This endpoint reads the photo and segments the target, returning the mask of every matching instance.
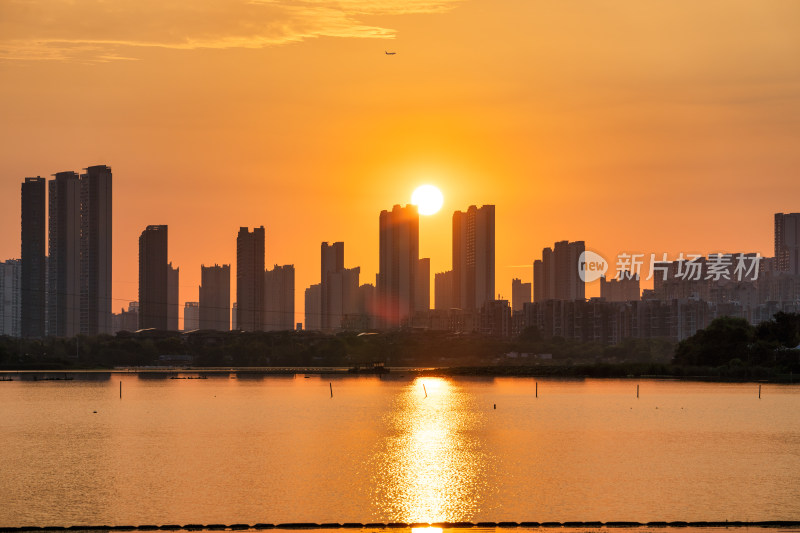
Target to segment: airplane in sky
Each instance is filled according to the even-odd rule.
[[[385,54],[388,55],[394,55],[397,53],[395,52],[391,52],[385,51]]]

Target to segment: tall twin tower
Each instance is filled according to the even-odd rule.
[[[112,229],[112,172],[107,165],[88,166],[84,175],[70,171],[57,173],[49,182],[43,177],[25,178],[21,188],[21,336],[27,337],[91,335],[111,332]],[[46,198],[49,191],[49,206]]]
[[[380,260],[377,281],[379,325],[390,328],[408,325],[414,311],[429,308],[429,260],[419,258],[419,215],[415,206],[408,205],[404,207],[397,205],[390,211],[383,211],[380,215]],[[479,208],[472,205],[465,212],[455,211],[452,221],[452,270],[437,275],[438,282],[436,301],[436,308],[457,308],[465,310],[479,310],[486,302],[495,300],[495,205],[485,205]],[[425,302],[417,301],[425,297]]]

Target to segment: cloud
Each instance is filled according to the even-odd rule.
[[[394,38],[395,29],[365,23],[363,19],[369,16],[438,13],[452,9],[458,0],[135,0],[3,0],[0,4],[0,60],[59,60],[110,61],[136,58],[136,48],[148,47],[191,50],[198,49],[259,48],[301,41],[317,37],[362,38]]]

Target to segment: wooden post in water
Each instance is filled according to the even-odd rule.
[[[761,385],[759,384],[758,394],[758,398],[761,399]]]
[[[330,392],[330,398],[333,398],[332,386],[332,382],[329,382]]]
[[[423,397],[427,398],[427,393],[424,382],[423,384],[423,388],[425,396]]]
[[[120,379],[119,386],[119,394],[120,400],[122,397],[122,382]]]
[[[639,396],[639,384],[637,384],[636,391],[636,397],[638,400]]]
[[[538,398],[538,382],[536,382],[535,385],[535,397]]]

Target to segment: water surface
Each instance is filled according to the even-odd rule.
[[[797,520],[800,514],[800,386],[764,385],[758,399],[758,385],[616,380],[466,379],[302,376],[237,378],[234,374],[201,379],[173,380],[166,375],[102,374],[92,380],[0,382],[0,526],[40,525],[205,523],[518,521]]]

